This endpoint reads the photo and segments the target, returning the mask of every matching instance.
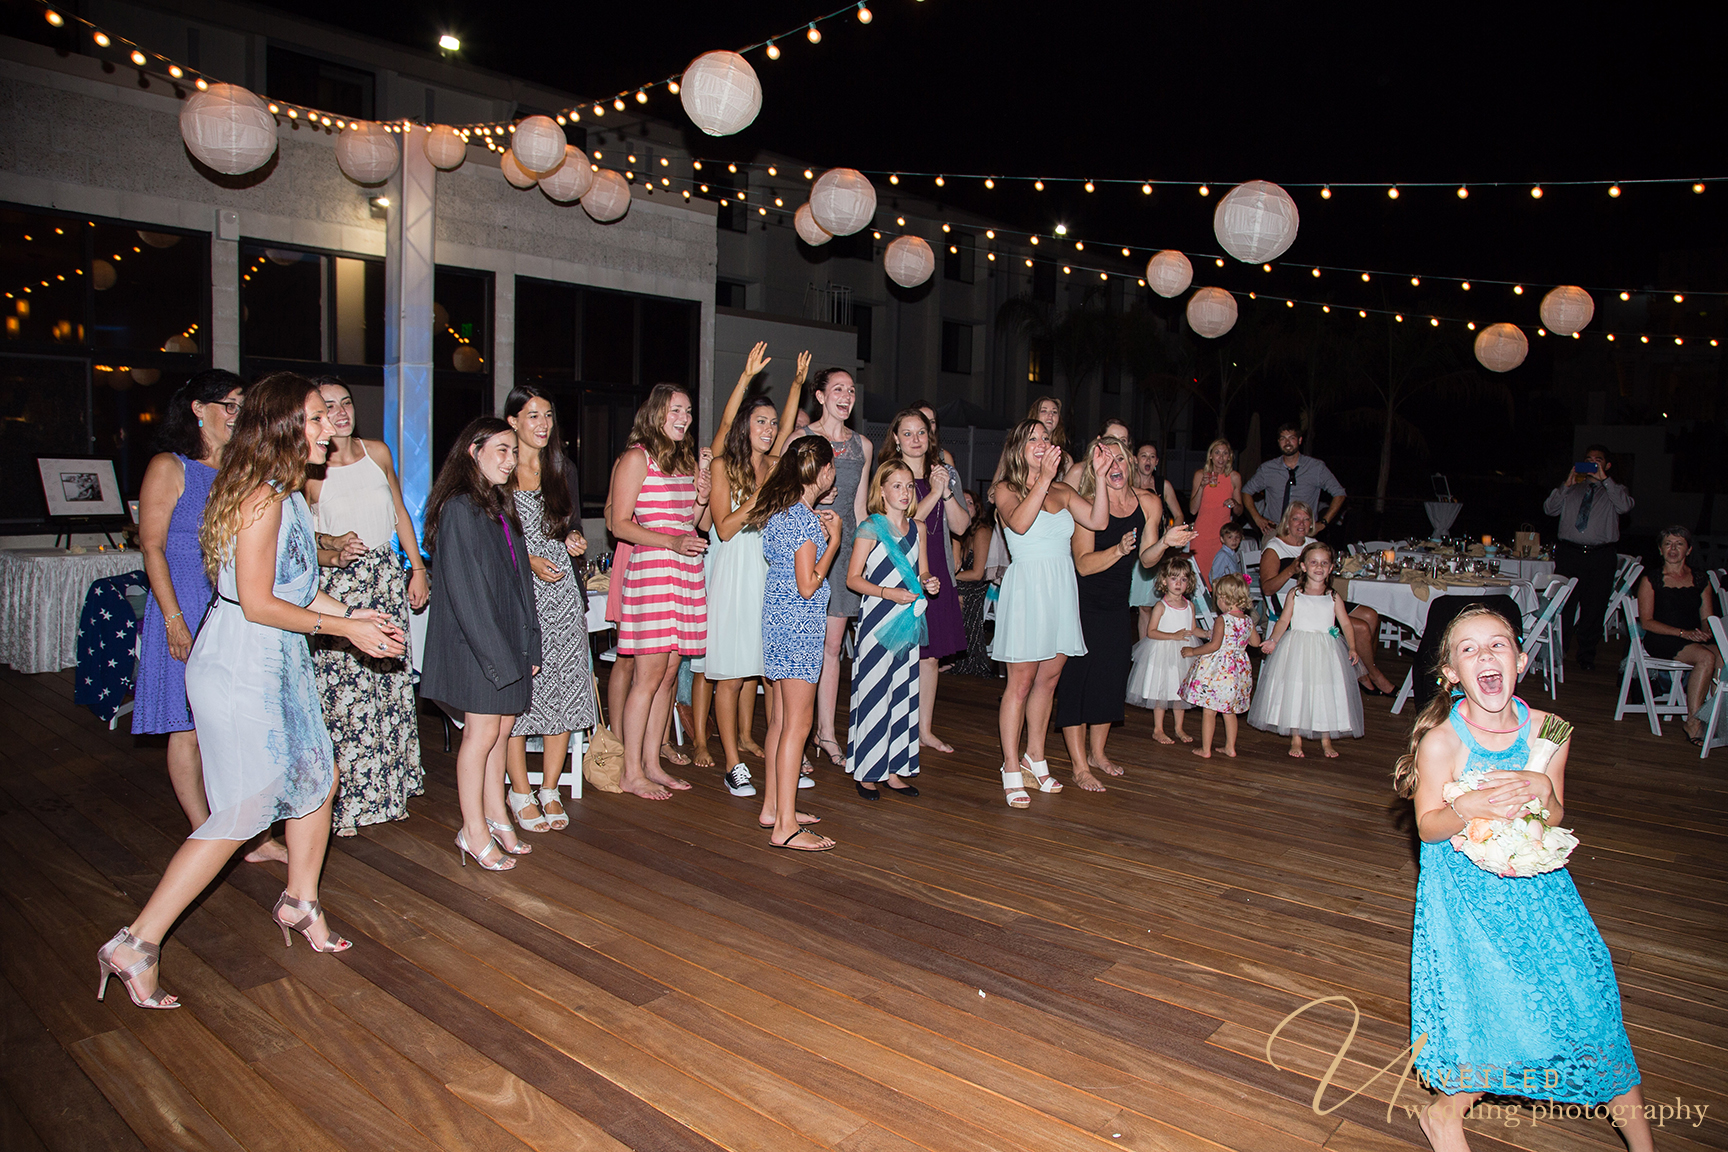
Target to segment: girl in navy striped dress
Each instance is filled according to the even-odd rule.
[[[925,615],[928,599],[940,590],[939,579],[929,571],[924,525],[909,518],[916,497],[915,478],[902,460],[879,464],[871,481],[867,504],[870,516],[857,526],[848,569],[847,587],[862,597],[857,646],[852,675],[848,762],[859,794],[870,801],[880,799],[879,783],[886,781],[889,789],[911,797],[919,791],[905,780],[919,772],[919,648],[928,638]]]

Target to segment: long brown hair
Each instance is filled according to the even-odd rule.
[[[1066,452],[1068,439],[1065,425],[1066,405],[1059,397],[1045,393],[1034,398],[1029,408],[1026,419],[1038,421],[1038,410],[1047,401],[1056,404],[1058,411],[1058,417],[1056,427],[1047,431],[1053,443]]]
[[[670,475],[694,475],[696,468],[696,453],[693,445],[694,437],[689,430],[682,441],[673,441],[663,432],[672,396],[681,394],[690,399],[690,390],[679,384],[661,383],[654,386],[647,399],[637,411],[626,447],[641,446],[662,473]],[[693,418],[691,430],[696,428]]]
[[[928,439],[929,445],[928,458],[943,463],[939,424],[936,415],[936,406],[924,399],[918,399],[909,406],[925,414],[929,434]]]
[[[832,446],[823,436],[800,437],[789,444],[757,495],[755,503],[746,521],[749,527],[761,528],[775,515],[788,509],[801,500],[805,489],[816,481],[824,467],[832,464],[834,458]]]
[[[580,517],[580,509],[573,507],[570,479],[575,468],[563,451],[563,440],[556,404],[548,393],[534,384],[519,384],[508,393],[504,407],[505,420],[518,417],[530,399],[543,399],[551,410],[551,425],[546,447],[541,453],[542,529],[549,538],[557,540],[567,535]],[[514,472],[507,488],[513,490],[518,486]]]
[[[1001,481],[1023,499],[1030,489],[1030,468],[1025,458],[1024,447],[1035,431],[1047,432],[1043,423],[1035,418],[1028,418],[1017,425],[1011,430],[1004,445]]]
[[[309,455],[304,432],[306,397],[318,391],[312,381],[295,372],[272,373],[248,389],[208,497],[199,536],[207,572],[213,583],[221,567],[232,555],[238,533],[257,519],[245,520],[245,507],[261,485],[270,484],[275,490],[258,513],[303,489]]]
[[[1393,773],[1394,790],[1398,796],[1407,798],[1413,795],[1419,784],[1417,754],[1420,743],[1427,733],[1447,720],[1453,705],[1453,699],[1442,669],[1449,663],[1454,636],[1462,624],[1485,616],[1491,617],[1505,627],[1509,636],[1517,641],[1511,623],[1491,608],[1484,605],[1472,605],[1459,613],[1444,629],[1438,651],[1437,664],[1429,669],[1415,668],[1414,675],[1435,675],[1440,681],[1440,689],[1417,716],[1413,724],[1407,751],[1396,762]]]
[[[501,417],[483,416],[474,419],[460,432],[449,450],[428,497],[424,531],[424,546],[427,552],[436,551],[436,537],[442,511],[451,500],[466,495],[488,519],[503,516],[509,524],[520,530],[513,497],[509,496],[508,485],[493,486],[481,472],[474,455],[491,438],[501,433],[516,434]]]
[[[932,466],[941,466],[939,450],[934,444],[934,428],[917,405],[899,410],[888,424],[885,439],[877,458],[883,463],[893,462],[906,463],[898,442],[898,431],[904,419],[915,418],[925,425],[927,433],[927,448],[924,469],[926,479],[930,478]]]
[[[773,412],[776,407],[769,396],[758,394],[745,404],[742,410],[736,415],[723,444],[720,454],[731,496],[740,506],[754,495],[758,484],[754,460],[754,449],[750,427],[756,410],[766,408]]]

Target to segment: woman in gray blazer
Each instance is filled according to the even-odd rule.
[[[456,839],[463,864],[470,855],[487,870],[506,870],[531,849],[517,841],[504,800],[505,754],[515,716],[529,708],[532,679],[541,661],[541,640],[528,556],[507,484],[517,464],[517,436],[504,420],[480,416],[458,435],[429,496],[424,541],[432,557],[432,593],[420,690],[423,696],[465,713],[457,764],[458,789],[463,825]]]

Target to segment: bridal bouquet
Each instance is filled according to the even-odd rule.
[[[1452,845],[1480,868],[1503,877],[1529,877],[1563,868],[1579,840],[1569,829],[1548,825],[1549,811],[1533,798],[1511,819],[1473,818],[1451,840]],[[1572,725],[1551,714],[1532,743],[1526,771],[1545,771],[1547,764],[1569,737]],[[1483,775],[1472,773],[1443,787],[1443,798],[1449,803],[1483,785]]]

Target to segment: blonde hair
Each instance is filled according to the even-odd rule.
[[[1030,467],[1025,458],[1025,445],[1035,433],[1042,432],[1049,435],[1042,422],[1034,418],[1022,421],[1011,430],[1004,445],[1001,482],[1023,498],[1030,489]]]
[[[1251,602],[1248,585],[1240,575],[1231,574],[1220,577],[1213,585],[1213,597],[1220,611],[1236,610],[1247,611]]]
[[[1299,509],[1305,512],[1310,516],[1311,524],[1314,513],[1312,507],[1304,501],[1292,500],[1286,505],[1277,526],[1276,535],[1282,537],[1288,533],[1292,515]]]
[[[889,478],[897,472],[905,472],[909,477],[913,476],[910,466],[902,459],[883,460],[876,468],[870,482],[867,499],[867,511],[872,514],[886,514],[886,508],[883,489]]]
[[[1195,587],[1193,571],[1186,559],[1179,555],[1171,555],[1160,562],[1154,572],[1154,591],[1156,596],[1161,597],[1166,596],[1170,579],[1178,575],[1187,576],[1190,586],[1185,596],[1191,596]]]
[[[1413,724],[1407,751],[1396,761],[1393,772],[1394,791],[1398,796],[1407,798],[1413,795],[1419,784],[1417,757],[1419,745],[1430,731],[1446,721],[1452,709],[1453,701],[1443,670],[1449,665],[1454,637],[1459,627],[1471,620],[1488,617],[1502,625],[1513,640],[1517,639],[1511,623],[1499,613],[1484,605],[1472,605],[1459,613],[1446,627],[1442,634],[1439,652],[1439,664],[1432,670],[1440,682],[1440,689],[1417,716]],[[1426,675],[1428,670],[1416,669],[1414,675]]]
[[[1205,461],[1203,468],[1203,483],[1209,483],[1218,478],[1226,475],[1234,469],[1235,453],[1234,448],[1226,438],[1220,438],[1213,441],[1206,450]],[[1214,471],[1212,462],[1214,451],[1221,446],[1228,450],[1228,457],[1222,471]]]
[[[1093,459],[1094,452],[1100,445],[1121,451],[1124,463],[1133,456],[1123,438],[1101,435],[1086,446],[1078,490],[1081,496],[1089,500],[1096,494],[1097,480]]]

